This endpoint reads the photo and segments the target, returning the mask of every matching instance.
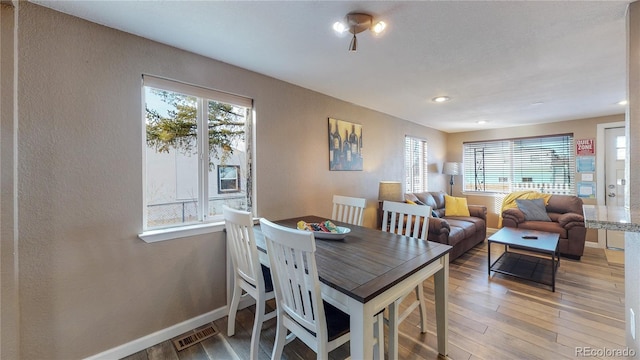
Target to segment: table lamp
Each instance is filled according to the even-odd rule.
[[[443,168],[443,174],[448,175],[450,175],[450,195],[453,196],[452,189],[452,188],[454,184],[454,176],[459,175],[460,175],[461,164],[460,163],[452,162],[445,162]]]

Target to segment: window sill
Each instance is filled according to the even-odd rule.
[[[182,238],[223,231],[225,228],[224,222],[215,222],[217,223],[212,223],[192,225],[173,228],[152,230],[146,231],[138,235],[139,238],[147,243],[151,243]]]

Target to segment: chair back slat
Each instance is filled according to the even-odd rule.
[[[313,233],[284,227],[273,223],[265,219],[260,219],[261,228],[266,241],[278,307],[297,323],[326,341],[326,333],[320,324],[326,324],[326,320],[322,300],[320,286],[318,278],[315,256],[316,247]]]
[[[398,202],[383,201],[383,214],[382,231],[390,232],[423,240],[427,240],[429,219],[431,212],[431,207],[423,205],[416,205]],[[400,323],[409,316],[416,307],[420,307],[421,328],[423,333],[426,332],[426,304],[425,304],[422,284],[419,284],[413,289],[391,303],[389,310],[389,314],[397,314],[389,317],[389,358],[398,358],[398,328]],[[400,303],[406,304],[403,300],[411,293],[415,293],[416,297],[404,312],[400,312]]]
[[[366,199],[337,195],[333,195],[333,202],[332,219],[350,224],[361,226],[363,221],[364,209],[366,205]]]
[[[223,213],[227,235],[227,244],[233,265],[234,269],[243,280],[257,287],[259,281],[263,281],[262,272],[258,256],[257,249],[253,232],[253,218],[251,213],[234,209],[224,206]]]
[[[388,201],[383,201],[383,213],[382,230],[388,232],[409,236],[415,238],[426,240],[428,232],[428,221],[431,214],[431,206],[417,205]]]

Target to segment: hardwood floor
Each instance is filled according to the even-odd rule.
[[[550,287],[498,274],[487,275],[487,248],[485,242],[450,264],[449,325],[449,358],[470,360],[483,359],[565,359],[581,357],[579,350],[625,349],[624,268],[621,264],[608,263],[603,249],[587,248],[580,262],[562,258],[556,281],[556,292],[551,292]],[[178,352],[169,340],[125,358],[125,360],[144,360],[175,359],[184,360],[207,359],[248,359],[254,306],[238,312],[235,337],[226,337],[227,316],[208,325],[218,330],[219,334]],[[429,325],[427,334],[420,334],[418,311],[414,312],[400,327],[400,358],[405,359],[437,359],[433,280],[424,283],[428,306]],[[259,359],[269,359],[275,335],[275,318],[265,323],[261,337]],[[285,347],[283,359],[315,359],[315,354],[297,339]],[[330,353],[330,359],[342,359],[348,356],[348,344]],[[493,246],[492,260],[502,252],[502,246]]]

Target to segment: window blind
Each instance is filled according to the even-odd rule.
[[[427,142],[421,139],[409,136],[405,136],[405,186],[406,192],[420,192],[427,191],[428,168],[427,159]]]
[[[545,193],[558,194],[575,194],[575,162],[573,134],[569,134],[478,142],[463,143],[464,181],[464,191],[505,193],[524,190],[533,190]]]

